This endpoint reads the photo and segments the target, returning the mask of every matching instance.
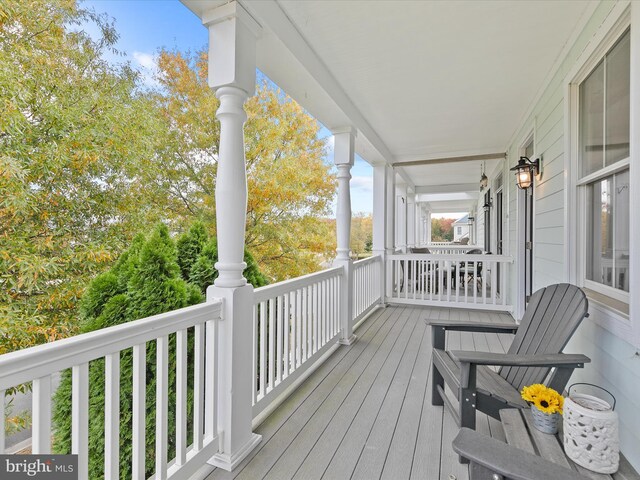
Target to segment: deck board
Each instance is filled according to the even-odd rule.
[[[355,331],[359,338],[354,345],[341,347],[320,367],[279,407],[255,430],[264,437],[259,447],[232,472],[215,469],[206,480],[259,479],[341,480],[346,479],[449,479],[451,474],[458,480],[468,480],[468,468],[458,463],[458,458],[451,448],[451,443],[458,430],[450,415],[431,405],[431,330],[425,323],[425,318],[456,319],[482,318],[511,319],[507,314],[432,307],[395,306],[377,310]],[[450,332],[447,348],[463,348],[504,352],[504,343],[497,335]],[[487,433],[500,426],[482,414],[478,414],[478,429]]]

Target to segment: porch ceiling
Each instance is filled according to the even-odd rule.
[[[440,157],[504,152],[511,137],[569,41],[590,10],[591,2],[583,0],[531,1],[400,1],[380,0],[373,2],[346,0],[239,0],[263,28],[257,47],[257,66],[330,129],[353,125],[358,129],[357,151],[370,163],[412,161]],[[199,16],[223,1],[181,0]],[[428,185],[436,176],[423,167],[422,174],[410,175],[415,185]],[[443,167],[443,175],[462,170],[459,166]],[[479,167],[464,169],[479,178]],[[467,179],[456,178],[456,183],[466,183]]]
[[[513,131],[549,72],[589,2],[572,0],[548,2],[461,1],[455,2],[427,1],[308,1],[284,0],[279,2],[282,9],[393,154],[396,161],[413,160],[431,155],[455,152],[503,152]]]

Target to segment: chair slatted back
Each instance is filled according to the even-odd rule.
[[[566,284],[554,284],[536,291],[531,297],[523,318],[509,350],[508,354],[542,354],[560,353],[566,345],[588,311],[588,301],[583,291],[574,285]],[[499,374],[520,391],[523,386],[535,383],[542,383],[549,372],[549,368],[539,367],[503,367]]]

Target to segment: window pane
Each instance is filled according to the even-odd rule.
[[[528,158],[532,159],[534,151],[533,150],[533,141],[531,141],[525,148],[525,156]]]
[[[579,120],[580,128],[580,146],[582,171],[580,176],[585,176],[603,167],[603,140],[604,98],[604,63],[600,62],[580,86],[580,116]]]
[[[614,277],[615,287],[628,292],[629,290],[629,254],[630,232],[629,228],[630,210],[629,185],[629,170],[627,170],[614,176],[614,185],[615,189],[614,198],[614,252],[615,258],[614,267],[615,279]]]
[[[586,278],[606,285],[613,286],[613,207],[611,196],[613,188],[613,177],[609,177],[588,186],[588,205],[589,209],[587,231],[587,255]]]
[[[628,31],[606,56],[606,141],[605,152],[606,166],[629,156],[629,131],[630,109],[630,36]]]

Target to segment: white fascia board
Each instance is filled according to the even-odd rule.
[[[229,3],[228,0],[179,0],[184,5],[198,17],[202,19],[206,12],[212,10],[225,4]]]
[[[242,0],[241,3],[261,25],[269,33],[264,35],[277,38],[279,42],[270,41],[267,48],[260,48],[263,39],[259,39],[257,61],[258,67],[300,104],[330,129],[351,124],[366,138],[381,157],[388,163],[392,163],[393,157],[387,146],[352,101],[324,63],[293,24],[275,0]],[[313,82],[309,83],[305,82],[305,78],[297,75],[289,75],[282,69],[269,67],[270,60],[292,56],[304,69]],[[319,93],[314,86],[320,89],[324,95],[330,98],[334,112],[325,106],[323,115],[316,112],[316,107],[319,102],[314,102],[313,96]]]
[[[397,167],[393,169],[403,181],[405,183],[406,183],[411,190],[415,190],[416,187],[410,176],[408,174],[404,168],[399,168]]]

